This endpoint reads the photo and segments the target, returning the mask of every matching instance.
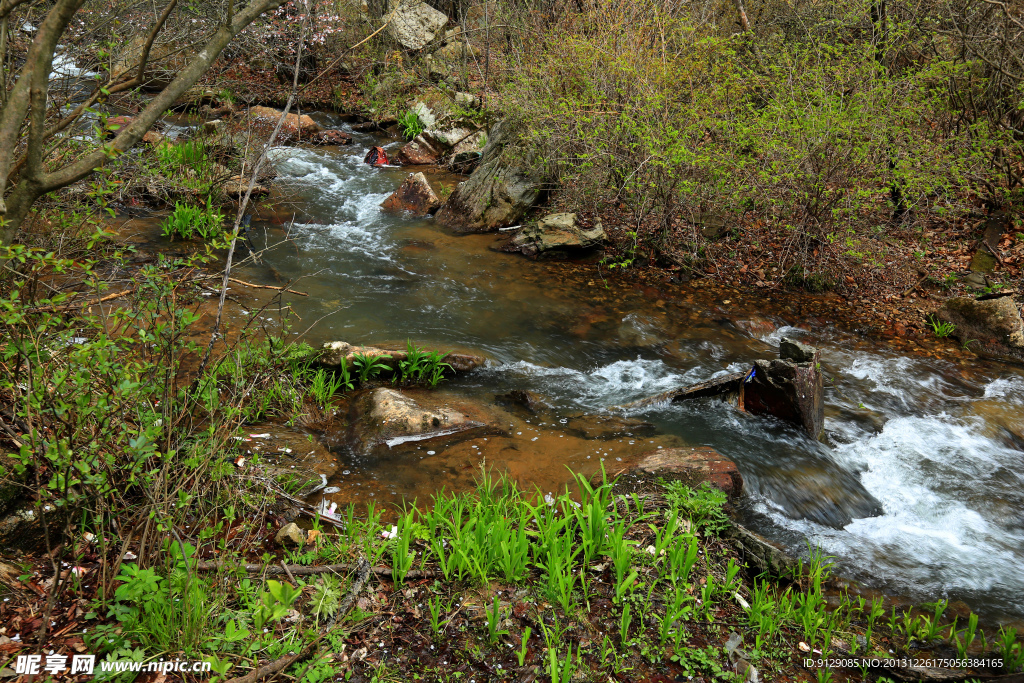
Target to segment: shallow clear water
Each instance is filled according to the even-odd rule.
[[[380,141],[357,133],[353,146],[339,149],[280,148],[273,153],[283,195],[272,214],[252,222],[255,245],[276,245],[259,264],[242,268],[244,278],[279,283],[301,278],[296,287],[311,295],[290,300],[305,326],[320,320],[306,338],[313,344],[332,339],[358,343],[405,342],[475,350],[493,359],[488,366],[445,385],[441,396],[491,404],[495,395],[517,388],[535,390],[555,407],[544,425],[501,413],[512,425],[511,436],[404,449],[372,462],[340,449],[341,470],[335,482],[347,499],[423,498],[438,487],[468,485],[482,457],[524,482],[550,489],[567,481],[564,465],[591,472],[601,463],[613,471],[617,459],[660,446],[708,444],[737,462],[749,488],[740,512],[753,528],[798,550],[817,543],[836,558],[846,575],[918,599],[957,598],[992,616],[1024,616],[1024,455],[1010,433],[1024,433],[1024,372],[998,364],[962,366],[928,359],[902,357],[828,329],[794,329],[769,312],[727,304],[677,286],[669,294],[602,279],[592,271],[572,276],[563,267],[492,251],[495,235],[453,236],[429,220],[382,213],[378,206],[409,172],[398,168],[372,169],[361,162],[368,147]],[[780,337],[798,335],[820,346],[827,375],[826,428],[831,446],[823,445],[774,420],[750,416],[713,401],[649,407],[632,416],[655,423],[659,435],[598,441],[577,438],[562,421],[745,367],[754,359],[775,356]],[[835,529],[800,517],[824,500],[855,510],[864,491],[880,503],[885,513]],[[431,177],[436,188],[458,181],[442,174]]]

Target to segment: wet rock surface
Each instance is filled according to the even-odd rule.
[[[505,251],[517,251],[532,258],[567,258],[600,246],[605,241],[605,233],[600,222],[588,229],[580,227],[575,213],[549,214],[540,219],[537,224],[523,229],[516,235],[510,239]]]
[[[742,494],[744,484],[742,476],[734,463],[710,447],[698,446],[655,450],[642,454],[628,464],[616,483],[616,491],[625,492],[642,489],[645,483],[655,482],[659,480],[680,481],[691,487],[697,487],[706,482],[723,491],[733,500]]]
[[[487,422],[472,418],[465,413],[445,403],[438,403],[436,394],[420,393],[414,397],[398,391],[386,388],[377,388],[369,391],[355,401],[349,416],[351,441],[359,452],[368,455],[382,448],[386,449],[406,443],[475,430],[480,431],[487,427]]]
[[[391,211],[407,211],[417,216],[423,216],[431,214],[439,208],[441,201],[434,192],[423,173],[415,173],[409,175],[394,193],[387,198],[381,205],[383,209]]]
[[[826,456],[816,462],[806,461],[796,462],[790,467],[780,466],[760,468],[751,487],[780,507],[788,517],[795,519],[806,519],[827,527],[842,529],[854,520],[879,516],[884,513],[881,503],[865,489],[858,475],[837,465]]]
[[[759,360],[754,362],[754,374],[744,387],[743,405],[745,410],[753,414],[769,415],[785,421],[800,425],[811,438],[818,439],[824,432],[823,385],[820,371],[812,364],[799,364],[782,360]]]
[[[937,314],[940,319],[955,326],[952,333],[963,345],[982,356],[1024,364],[1024,324],[1013,295],[981,300],[962,298],[949,298]]]

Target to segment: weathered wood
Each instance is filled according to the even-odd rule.
[[[612,408],[612,410],[632,410],[660,403],[673,402],[702,398],[736,395],[738,405],[742,408],[743,381],[747,373],[741,372],[722,376],[669,391]]]

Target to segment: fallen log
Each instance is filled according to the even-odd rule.
[[[626,411],[666,402],[678,402],[686,400],[723,396],[727,398],[736,398],[738,407],[742,407],[742,398],[743,382],[748,373],[740,372],[722,376],[676,389],[671,390],[649,397],[614,407],[611,409]]]

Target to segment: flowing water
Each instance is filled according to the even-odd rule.
[[[380,212],[379,205],[406,175],[406,169],[367,167],[361,157],[379,139],[356,133],[353,146],[337,149],[280,148],[274,151],[278,187],[287,195],[250,232],[257,247],[273,246],[261,263],[242,267],[240,278],[271,283],[303,278],[295,287],[311,294],[291,300],[304,325],[320,320],[305,339],[315,344],[329,340],[370,343],[415,341],[422,345],[473,350],[492,359],[486,367],[445,384],[440,394],[446,401],[481,404],[509,425],[505,433],[399,448],[386,457],[364,458],[338,442],[339,473],[332,482],[343,500],[422,499],[441,486],[469,486],[482,461],[550,491],[568,481],[566,465],[590,474],[603,464],[610,471],[627,456],[661,447],[708,444],[736,462],[748,486],[739,512],[752,528],[796,550],[819,544],[852,579],[917,599],[958,598],[992,617],[1024,616],[1024,455],[1019,436],[1024,430],[1024,371],[1007,366],[897,356],[885,348],[825,328],[785,326],[800,323],[736,302],[719,301],[687,285],[671,285],[670,295],[620,282],[605,282],[593,269],[574,276],[565,267],[492,251],[495,235],[454,236],[430,220]],[[774,357],[781,336],[798,336],[819,346],[827,375],[826,414],[827,447],[770,418],[754,417],[715,401],[653,406],[630,416],[654,425],[631,424],[605,433],[592,417],[613,406],[723,373],[747,369],[753,359]],[[533,390],[551,404],[552,410],[533,416],[494,405],[494,396],[515,389]],[[434,175],[434,187],[455,184],[457,177]],[[858,512],[880,506],[882,515],[858,519]]]

